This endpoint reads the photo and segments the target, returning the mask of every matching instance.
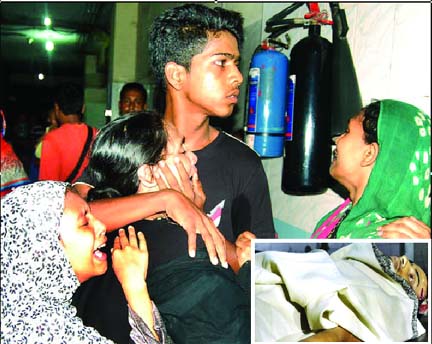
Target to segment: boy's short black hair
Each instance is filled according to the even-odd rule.
[[[57,90],[54,101],[57,103],[61,111],[66,115],[82,115],[82,111],[84,103],[84,92],[82,87],[76,84],[72,83],[64,83],[60,84]]]
[[[126,92],[132,90],[136,90],[140,92],[142,94],[144,102],[145,104],[147,101],[147,92],[143,85],[141,83],[135,82],[129,82],[131,83],[126,83],[122,88],[120,92],[120,100],[122,100],[123,99]]]
[[[237,40],[240,49],[243,39],[243,18],[240,13],[234,11],[226,10],[220,7],[212,8],[199,4],[188,4],[167,10],[154,20],[150,33],[149,48],[152,67],[157,83],[164,85],[165,76],[164,71],[165,65],[169,62],[174,62],[185,67],[188,71],[193,56],[202,52],[208,41],[208,34],[223,31],[227,31],[234,35]]]

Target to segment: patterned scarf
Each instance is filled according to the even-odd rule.
[[[352,207],[349,213],[338,226],[337,231],[337,238],[380,238],[377,232],[377,228],[404,216],[413,216],[430,226],[431,215],[430,211],[431,191],[430,181],[431,149],[431,121],[430,117],[417,108],[409,104],[393,100],[382,100],[380,106],[380,112],[378,120],[378,142],[380,150],[366,187],[358,203]],[[320,234],[331,232],[325,228],[326,221],[335,211],[334,209],[320,220],[312,237],[325,237]]]
[[[1,310],[2,314],[1,329],[1,343],[8,343],[106,343],[111,342],[99,335],[96,330],[84,326],[79,318],[75,316],[76,310],[70,303],[73,292],[79,287],[79,282],[60,244],[58,232],[64,205],[66,183],[45,181],[20,187],[1,199]]]
[[[25,171],[22,163],[17,156],[14,151],[11,145],[1,136],[1,177],[0,196],[2,197],[13,190],[15,188],[22,185],[29,184],[30,181]]]

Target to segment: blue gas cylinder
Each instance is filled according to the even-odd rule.
[[[285,119],[287,95],[287,78],[289,74],[288,58],[282,53],[275,50],[271,47],[263,47],[263,49],[254,54],[250,65],[249,76],[247,110],[246,143],[262,157],[279,157],[283,155],[285,131]]]

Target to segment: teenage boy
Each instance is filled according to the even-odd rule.
[[[185,138],[185,150],[193,151],[198,157],[197,168],[206,196],[205,211],[214,221],[226,239],[228,263],[236,270],[232,263],[236,262],[234,241],[242,232],[249,231],[259,238],[274,238],[275,234],[267,179],[261,162],[257,154],[242,142],[223,132],[219,131],[209,124],[210,117],[226,118],[231,115],[238,100],[239,86],[244,81],[238,67],[240,57],[239,46],[243,40],[243,19],[239,13],[219,8],[211,8],[197,4],[189,4],[164,11],[154,22],[150,34],[149,49],[153,71],[160,86],[165,89],[165,120],[174,125]]]

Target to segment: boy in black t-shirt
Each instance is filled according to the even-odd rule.
[[[166,91],[165,102],[165,120],[174,125],[185,138],[184,146],[186,150],[192,151],[198,156],[197,169],[207,198],[204,207],[205,212],[212,218],[226,239],[228,261],[235,271],[236,258],[234,242],[240,233],[247,231],[254,233],[259,238],[274,238],[275,234],[267,179],[261,162],[257,154],[242,142],[210,125],[210,117],[226,118],[230,116],[238,99],[240,84],[244,81],[238,67],[240,57],[239,46],[243,40],[242,18],[239,13],[218,8],[211,8],[198,4],[188,4],[165,11],[154,21],[150,35],[149,48],[153,70],[158,83]]]

